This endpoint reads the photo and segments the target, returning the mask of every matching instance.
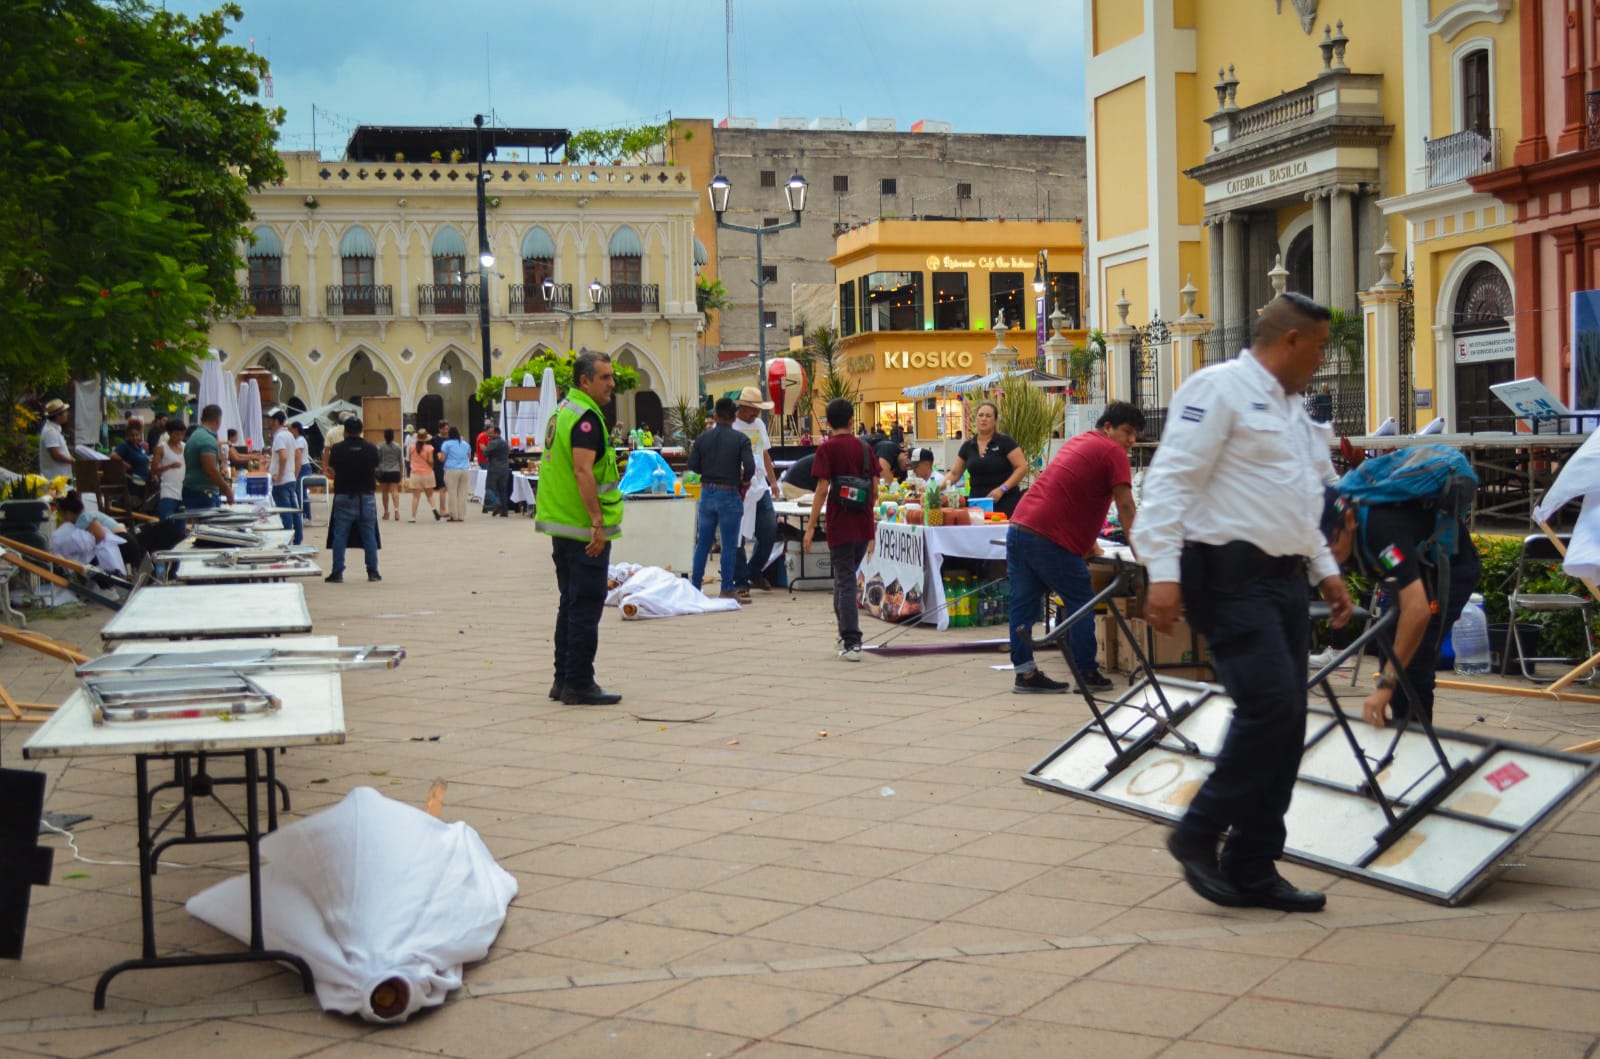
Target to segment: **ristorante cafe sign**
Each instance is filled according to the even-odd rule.
[[[947,254],[945,255],[929,255],[925,261],[929,271],[954,270],[1024,270],[1033,268],[1035,263],[1032,258],[1012,255],[982,256],[962,258]]]

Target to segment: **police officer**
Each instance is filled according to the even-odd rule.
[[[1309,912],[1323,908],[1324,895],[1296,888],[1276,871],[1285,844],[1285,818],[1299,766],[1306,722],[1307,574],[1331,606],[1336,628],[1348,621],[1352,605],[1320,530],[1325,488],[1333,479],[1326,431],[1312,425],[1301,396],[1323,359],[1331,313],[1300,295],[1285,294],[1271,302],[1254,323],[1251,347],[1234,360],[1198,372],[1174,394],[1164,436],[1145,481],[1134,543],[1150,577],[1146,617],[1160,631],[1169,630],[1181,611],[1208,641],[1216,674],[1235,702],[1234,715],[1212,771],[1167,843],[1192,889],[1213,903]]]
[[[1368,507],[1362,520],[1355,505],[1333,493],[1325,517],[1330,549],[1342,566],[1358,570],[1381,585],[1382,606],[1399,606],[1398,622],[1383,634],[1395,658],[1379,674],[1376,687],[1363,703],[1363,717],[1369,724],[1403,726],[1408,719],[1432,721],[1436,667],[1440,647],[1478,583],[1481,571],[1481,560],[1465,523],[1456,525],[1456,549],[1441,569],[1433,563],[1425,545],[1435,533],[1436,513],[1418,503],[1381,504]],[[1397,695],[1398,677],[1393,668],[1396,662],[1403,670],[1415,698],[1409,703]]]
[[[584,349],[575,359],[572,385],[554,417],[546,437],[536,500],[536,530],[550,535],[560,598],[554,640],[554,681],[548,696],[569,705],[609,705],[621,701],[621,695],[604,691],[595,681],[594,661],[598,645],[598,630],[606,595],[610,542],[621,534],[623,502],[615,453],[609,442],[601,409],[614,392],[615,376],[609,355]]]

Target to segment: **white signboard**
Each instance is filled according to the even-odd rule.
[[[1508,331],[1462,336],[1455,338],[1455,364],[1461,364],[1510,359],[1515,358],[1516,346],[1514,334]]]
[[[1559,417],[1571,414],[1566,406],[1548,390],[1542,382],[1535,378],[1526,378],[1492,385],[1490,389],[1517,417],[1538,422],[1560,422]]]

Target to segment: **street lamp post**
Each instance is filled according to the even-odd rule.
[[[750,226],[729,222],[724,219],[732,187],[726,176],[719,172],[710,183],[707,190],[718,228],[754,235],[755,239],[757,273],[755,281],[758,291],[758,336],[759,362],[757,386],[764,391],[766,387],[766,366],[767,362],[764,309],[764,288],[767,282],[763,276],[763,236],[800,226],[808,184],[798,172],[794,173],[785,185],[784,192],[788,205],[794,216],[792,221],[776,225]],[[780,421],[783,409],[779,408]]]
[[[575,317],[593,315],[600,311],[600,300],[604,289],[597,278],[592,281],[588,288],[591,300],[591,309],[579,311],[559,307],[553,303],[555,288],[554,280],[546,278],[541,285],[541,289],[547,310],[556,312],[566,316],[569,322],[569,352],[574,352],[575,328]]]
[[[486,194],[486,175],[483,167],[482,130],[485,118],[479,114],[474,117],[475,133],[475,152],[477,156],[476,200],[479,249],[480,306],[479,312],[482,378],[487,379],[491,374],[491,343],[489,313],[490,298],[488,289],[489,271],[495,264],[495,259],[490,247],[486,224],[487,199]]]
[[[1049,285],[1048,249],[1040,249],[1037,254],[1033,290],[1042,297],[1042,306],[1036,309],[1038,315],[1037,326],[1039,337],[1036,343],[1037,351],[1042,352],[1044,347],[1043,343],[1049,338],[1049,323],[1051,315],[1051,293]],[[1036,355],[1036,370],[1044,370],[1043,364],[1039,363]]]

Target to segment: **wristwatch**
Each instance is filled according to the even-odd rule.
[[[1379,689],[1394,690],[1398,687],[1398,677],[1385,672],[1380,672],[1376,680],[1376,686]]]

